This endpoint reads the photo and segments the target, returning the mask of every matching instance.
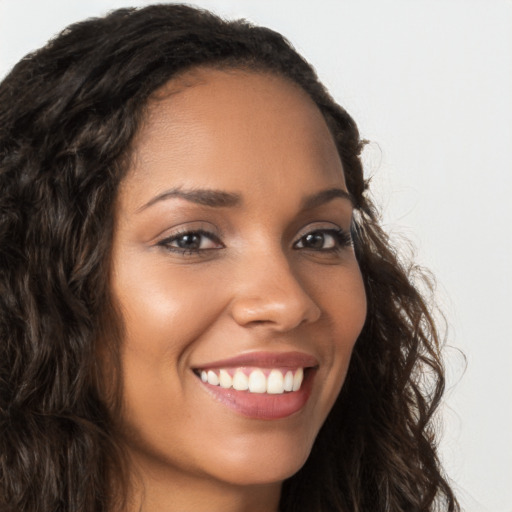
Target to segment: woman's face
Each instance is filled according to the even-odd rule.
[[[347,192],[342,166],[325,121],[316,106],[299,87],[273,75],[240,71],[197,70],[178,82],[170,82],[150,104],[148,116],[135,142],[132,167],[120,187],[113,250],[112,287],[124,318],[125,334],[121,350],[125,434],[128,451],[142,468],[164,470],[181,481],[188,478],[242,485],[277,483],[295,473],[307,459],[315,438],[343,384],[353,347],[365,320],[366,302],[362,279],[350,240],[352,205]]]

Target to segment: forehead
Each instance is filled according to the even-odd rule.
[[[168,188],[170,179],[173,186],[225,188],[238,192],[249,185],[253,191],[264,183],[268,186],[281,186],[299,177],[313,187],[344,185],[343,169],[331,135],[321,112],[304,90],[288,80],[270,73],[239,70],[198,69],[185,74],[178,79],[174,79],[156,93],[149,103],[146,118],[134,143],[133,164],[128,179],[138,183],[139,187],[150,182],[155,192]]]

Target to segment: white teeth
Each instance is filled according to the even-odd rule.
[[[219,382],[221,387],[224,388],[231,388],[232,386],[232,378],[226,370],[220,370],[219,375]]]
[[[266,391],[270,394],[280,394],[284,393],[284,378],[282,372],[274,368],[270,373],[267,380],[267,387]]]
[[[243,369],[239,368],[231,375],[227,369],[211,370],[201,370],[199,375],[202,381],[211,385],[218,386],[227,389],[233,388],[238,391],[247,391],[254,393],[283,394],[285,392],[298,391],[302,385],[304,374],[303,368],[299,368],[294,372],[290,369],[284,374],[280,369],[271,369],[267,377],[262,369],[254,369],[247,375]]]
[[[215,372],[211,370],[209,370],[207,374],[208,383],[212,385],[219,385],[219,378]]]
[[[249,376],[249,391],[253,393],[265,393],[267,390],[267,385],[266,378],[264,374],[261,370],[253,370]]]
[[[296,391],[300,389],[303,379],[303,370],[304,369],[300,368],[295,372],[293,379],[293,386],[292,391]]]
[[[285,376],[284,379],[284,391],[285,391],[289,392],[293,390],[293,373],[292,371],[288,371]]]
[[[232,385],[235,390],[244,391],[249,389],[249,381],[247,376],[244,372],[240,370],[236,370],[236,371],[234,375]]]

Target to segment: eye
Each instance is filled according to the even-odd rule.
[[[200,253],[198,252],[223,248],[224,246],[216,235],[202,230],[193,230],[174,234],[160,241],[157,245],[165,248],[170,251],[185,254]]]
[[[318,229],[307,233],[300,238],[294,245],[294,249],[307,249],[317,251],[335,251],[351,245],[352,241],[350,234],[342,229]]]

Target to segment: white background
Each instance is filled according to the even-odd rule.
[[[297,0],[205,0],[194,2],[229,17],[244,17],[282,32],[312,62],[338,102],[345,106],[357,121],[363,137],[373,141],[365,153],[366,172],[374,177],[374,194],[384,210],[384,222],[395,238],[408,237],[416,247],[418,261],[432,270],[438,281],[438,297],[448,318],[448,352],[449,387],[442,418],[446,429],[440,452],[466,512],[512,512],[512,206],[512,2],[504,0],[359,0],[319,0],[304,2]],[[143,1],[95,0],[0,0],[0,77],[27,52],[38,47],[67,24],[89,16],[101,15],[112,8],[151,3]],[[467,354],[467,370],[463,359],[456,348]]]

